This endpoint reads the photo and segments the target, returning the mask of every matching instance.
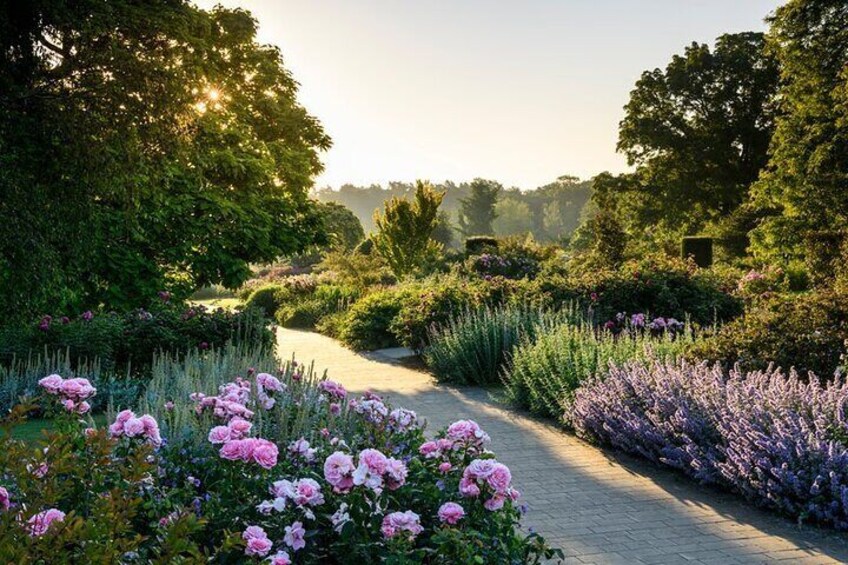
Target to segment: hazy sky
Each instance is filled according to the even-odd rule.
[[[671,56],[693,41],[710,43],[721,33],[766,29],[762,19],[782,2],[775,0],[429,0],[198,0],[204,8],[218,3],[249,9],[260,22],[259,40],[280,46],[287,65],[301,85],[300,100],[323,124],[335,143],[323,158],[327,170],[316,180],[316,185],[366,184],[420,178],[461,181],[481,176],[526,189],[542,185],[565,173],[588,177],[605,170],[625,171],[626,160],[615,152],[617,129],[629,93],[642,71],[665,66]]]

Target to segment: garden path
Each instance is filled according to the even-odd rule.
[[[642,563],[646,564],[699,563],[759,563],[783,560],[789,563],[848,563],[848,536],[795,524],[747,505],[731,495],[700,486],[676,474],[629,457],[596,448],[546,423],[513,411],[498,403],[486,389],[448,387],[436,384],[429,374],[400,365],[396,360],[377,352],[364,354],[352,352],[330,338],[311,332],[279,329],[278,346],[281,356],[304,362],[314,361],[317,369],[328,371],[328,376],[355,393],[370,390],[389,396],[394,405],[410,408],[428,420],[431,432],[460,418],[473,418],[490,434],[497,457],[512,469],[516,483],[530,509],[524,521],[566,554],[566,563]]]

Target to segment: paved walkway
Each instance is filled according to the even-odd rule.
[[[567,563],[658,563],[758,563],[782,560],[788,563],[848,563],[848,536],[797,525],[743,504],[736,497],[698,486],[675,474],[628,457],[599,450],[543,422],[512,412],[491,399],[487,391],[476,388],[451,388],[435,384],[429,374],[403,367],[380,354],[356,354],[327,337],[307,332],[280,329],[278,345],[282,358],[291,358],[293,352],[301,363],[314,360],[317,368],[326,368],[329,376],[356,393],[369,389],[389,396],[394,405],[410,408],[428,420],[431,431],[460,418],[473,418],[491,435],[496,456],[512,469],[516,484],[531,509],[524,521],[565,552]]]

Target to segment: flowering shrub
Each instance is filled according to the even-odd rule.
[[[228,381],[205,381],[186,371],[184,384],[164,384],[155,378],[137,411],[124,410],[115,415],[107,429],[98,429],[75,412],[59,408],[59,432],[49,436],[46,448],[33,451],[4,435],[0,440],[0,462],[7,471],[0,479],[0,561],[47,560],[60,554],[69,561],[125,562],[188,561],[297,563],[384,562],[403,563],[432,562],[536,563],[559,554],[535,534],[523,535],[516,529],[520,516],[510,470],[486,450],[488,435],[473,421],[459,421],[427,441],[415,412],[391,406],[374,393],[351,399],[340,384],[318,379],[310,368],[292,362],[271,374],[250,369]],[[76,400],[90,391],[81,383],[64,386],[55,375],[42,381],[48,399],[65,390]],[[194,394],[171,395],[194,387]]]
[[[569,417],[578,435],[673,467],[702,482],[716,484],[729,488],[758,504],[804,520],[831,524],[840,529],[848,529],[848,382],[840,379],[824,384],[815,377],[802,381],[794,371],[787,376],[776,369],[745,374],[735,369],[726,378],[719,366],[680,364],[629,365],[611,368],[608,376],[593,378],[577,391]]]
[[[507,257],[500,255],[485,253],[481,255],[469,258],[467,262],[467,266],[468,270],[485,279],[490,279],[498,276],[512,279],[533,278],[538,274],[540,267],[539,262],[530,257],[515,256],[513,257]]]
[[[162,299],[148,310],[140,309],[124,313],[98,313],[87,311],[73,318],[45,316],[27,328],[7,328],[0,330],[0,363],[17,357],[25,358],[34,352],[67,351],[73,365],[96,359],[104,369],[124,373],[129,369],[138,374],[148,368],[157,352],[179,352],[223,346],[227,342],[271,345],[273,337],[260,313],[251,309],[240,312],[231,312],[220,309],[209,310],[202,306],[185,306]]]

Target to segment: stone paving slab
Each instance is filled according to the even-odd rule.
[[[302,362],[314,361],[316,367],[354,392],[370,390],[389,396],[393,404],[410,408],[428,420],[431,432],[460,418],[473,418],[492,436],[492,447],[499,459],[512,469],[516,483],[530,509],[524,522],[566,553],[565,563],[594,564],[753,563],[848,563],[848,536],[808,526],[798,526],[778,516],[750,507],[734,496],[697,485],[679,475],[626,456],[600,450],[544,422],[512,411],[497,402],[488,391],[478,388],[454,388],[436,384],[429,374],[406,367],[378,353],[358,354],[319,334],[295,330],[279,329],[278,350],[283,360],[295,357]]]

